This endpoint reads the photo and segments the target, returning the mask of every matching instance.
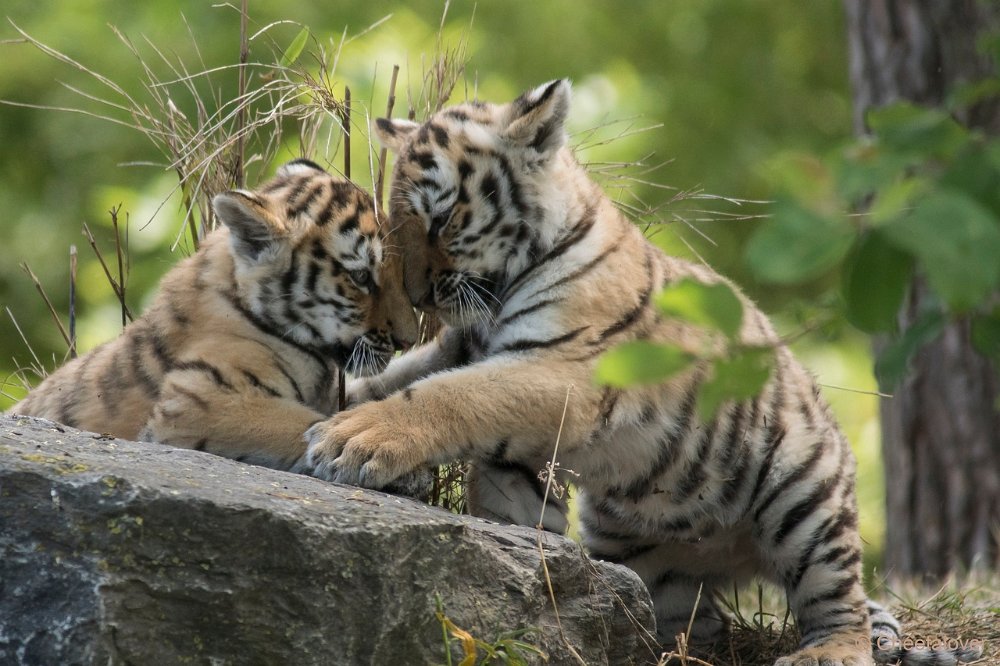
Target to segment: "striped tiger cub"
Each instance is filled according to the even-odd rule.
[[[566,524],[559,502],[551,502],[542,516],[538,473],[551,458],[558,437],[558,467],[575,471],[583,541],[593,556],[625,564],[641,575],[653,597],[660,639],[667,643],[685,629],[701,591],[691,639],[708,644],[724,638],[729,621],[712,594],[732,581],[760,575],[782,584],[802,637],[799,650],[776,665],[846,666],[872,663],[872,637],[891,650],[900,631],[892,616],[867,599],[861,583],[861,549],[854,492],[855,461],[811,375],[794,359],[764,315],[743,296],[742,344],[774,347],[777,365],[763,391],[751,400],[724,403],[711,421],[700,421],[695,399],[709,369],[701,364],[661,385],[618,390],[593,384],[594,364],[603,351],[628,340],[651,340],[699,350],[706,334],[695,326],[659,315],[651,297],[662,288],[688,278],[707,284],[726,282],[709,268],[663,255],[626,219],[577,162],[565,141],[564,123],[570,106],[570,84],[555,80],[507,104],[466,103],[437,112],[425,123],[380,119],[375,128],[382,143],[395,153],[391,216],[404,250],[404,280],[412,304],[438,314],[448,326],[437,341],[395,359],[377,380],[359,379],[349,391],[357,406],[309,429],[309,462],[320,477],[377,488],[422,465],[468,459],[476,463],[475,485],[469,489],[474,514],[561,530]]]
[[[398,346],[412,344],[416,335],[416,319],[403,291],[399,258],[387,252],[373,200],[350,182],[335,178],[310,161],[299,158],[281,167],[275,178],[254,192],[239,190],[217,194],[212,205],[222,226],[208,235],[197,252],[168,271],[150,308],[117,338],[72,361],[51,375],[10,410],[13,414],[39,416],[83,429],[199,450],[280,469],[301,470],[305,446],[301,436],[309,426],[328,417],[334,408],[336,364],[362,376],[382,371]]]

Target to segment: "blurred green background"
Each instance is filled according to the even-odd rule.
[[[476,94],[483,99],[502,102],[543,81],[566,76],[575,82],[571,127],[583,161],[664,164],[640,178],[684,191],[748,201],[738,205],[724,199],[676,197],[677,191],[643,184],[608,184],[610,194],[630,204],[663,205],[652,233],[664,249],[689,258],[704,257],[716,270],[737,280],[795,341],[796,351],[818,377],[858,454],[862,529],[869,568],[878,562],[884,524],[876,397],[867,338],[830,314],[829,281],[790,290],[756,285],[744,262],[744,244],[757,221],[742,217],[766,215],[775,186],[769,175],[794,152],[823,153],[851,135],[844,20],[840,0],[702,0],[693,3],[650,0],[610,3],[552,0],[542,3],[517,0],[504,2],[451,2],[441,35],[446,47],[466,38],[469,62],[452,100]],[[1,105],[0,110],[0,203],[4,228],[0,251],[0,309],[9,308],[42,363],[50,368],[63,360],[67,347],[19,262],[29,263],[61,313],[67,312],[70,244],[79,246],[78,330],[81,352],[118,333],[121,325],[118,304],[80,230],[87,221],[108,257],[114,253],[108,209],[121,204],[129,219],[127,300],[134,311],[187,246],[170,247],[181,234],[183,214],[174,176],[147,138],[127,127],[83,114]],[[239,57],[239,12],[234,6],[152,0],[6,0],[3,13],[26,32],[142,98],[143,68],[108,26],[119,28],[163,79],[173,78],[155,50],[196,70],[231,67]],[[418,96],[422,73],[435,56],[444,4],[440,1],[284,3],[276,0],[250,0],[250,34],[265,30],[251,42],[250,62],[273,64],[305,26],[312,36],[306,52],[320,44],[333,52],[346,34],[334,76],[334,93],[352,86],[356,127],[363,128],[366,106],[382,114],[392,65],[401,65],[396,115],[405,114],[408,96]],[[80,96],[66,87],[107,95],[91,76],[22,42],[11,23],[0,28],[0,99],[18,103],[82,109],[127,121],[127,115]],[[22,394],[10,373],[32,359],[5,310],[0,315],[0,371],[7,379],[0,408]],[[232,67],[213,73],[211,84],[222,101],[235,96],[237,75]],[[369,153],[361,147],[352,160],[355,180],[370,185]],[[324,163],[335,162],[338,143],[319,141],[327,154],[311,155]],[[284,136],[286,157],[298,155],[298,139],[293,131]],[[277,165],[257,165],[249,174],[250,186]],[[182,112],[192,114],[191,99],[175,99]],[[266,76],[266,68],[255,68],[252,77]],[[660,125],[644,133],[630,130]]]

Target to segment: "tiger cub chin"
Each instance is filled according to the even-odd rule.
[[[399,258],[387,253],[373,200],[350,182],[333,177],[310,161],[299,159],[280,167],[275,178],[254,192],[239,190],[216,195],[212,205],[223,226],[209,234],[195,254],[168,271],[150,308],[117,338],[62,366],[11,409],[10,413],[43,417],[83,429],[210,452],[279,469],[302,469],[305,450],[302,434],[311,425],[328,417],[334,409],[336,364],[362,376],[383,370],[398,345],[415,341],[416,319],[403,291]]]
[[[394,360],[378,381],[360,380],[350,390],[354,402],[374,399],[309,429],[309,459],[320,477],[377,488],[419,466],[465,458],[476,462],[475,486],[469,489],[473,513],[558,530],[566,526],[560,505],[552,500],[543,516],[537,475],[551,457],[558,437],[558,466],[576,472],[583,542],[593,556],[625,564],[641,575],[653,597],[660,639],[668,643],[686,627],[700,593],[691,639],[709,643],[723,638],[729,622],[711,594],[733,580],[762,575],[783,585],[802,637],[799,650],[776,664],[850,665],[872,663],[872,635],[891,648],[899,633],[895,619],[867,599],[861,583],[861,553],[854,488],[855,460],[809,373],[794,359],[763,314],[745,298],[741,343],[775,348],[776,366],[762,393],[750,400],[724,403],[712,420],[700,421],[695,398],[709,371],[701,364],[661,385],[620,390],[594,385],[594,366],[601,353],[627,340],[651,340],[698,350],[706,334],[695,326],[661,316],[651,300],[656,291],[687,278],[710,284],[725,280],[708,268],[663,255],[608,199],[566,148],[564,122],[570,106],[570,84],[555,80],[507,104],[466,103],[440,111],[423,124],[402,120],[378,120],[375,127],[382,143],[396,153],[391,214],[404,254],[404,280],[411,301],[449,324],[437,341]]]

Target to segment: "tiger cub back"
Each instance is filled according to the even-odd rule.
[[[229,191],[216,196],[212,205],[222,225],[206,237],[197,252],[168,271],[148,311],[125,328],[121,336],[62,366],[11,409],[10,413],[43,417],[82,429],[202,450],[282,469],[301,469],[304,430],[333,412],[336,366],[361,376],[382,371],[397,347],[412,344],[417,331],[413,311],[402,292],[399,258],[387,250],[373,199],[350,182],[333,177],[308,160],[296,160],[281,167],[274,178],[255,191]]]

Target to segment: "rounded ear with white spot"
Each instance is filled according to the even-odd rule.
[[[378,139],[380,144],[395,153],[399,153],[403,145],[410,136],[419,129],[420,124],[410,120],[381,118],[377,118],[373,124],[373,129]]]
[[[255,261],[286,234],[285,228],[260,202],[252,193],[240,190],[222,192],[212,199],[213,208],[218,219],[229,228],[232,248],[236,255]]]
[[[569,111],[571,92],[571,85],[568,79],[559,79],[545,84],[526,92],[506,107],[506,126],[502,133],[504,137],[522,146],[532,148],[542,154],[555,153],[566,141],[564,125]]]
[[[276,172],[276,177],[286,178],[296,174],[305,174],[315,172],[327,173],[324,169],[314,162],[305,158],[298,158],[282,165]]]

